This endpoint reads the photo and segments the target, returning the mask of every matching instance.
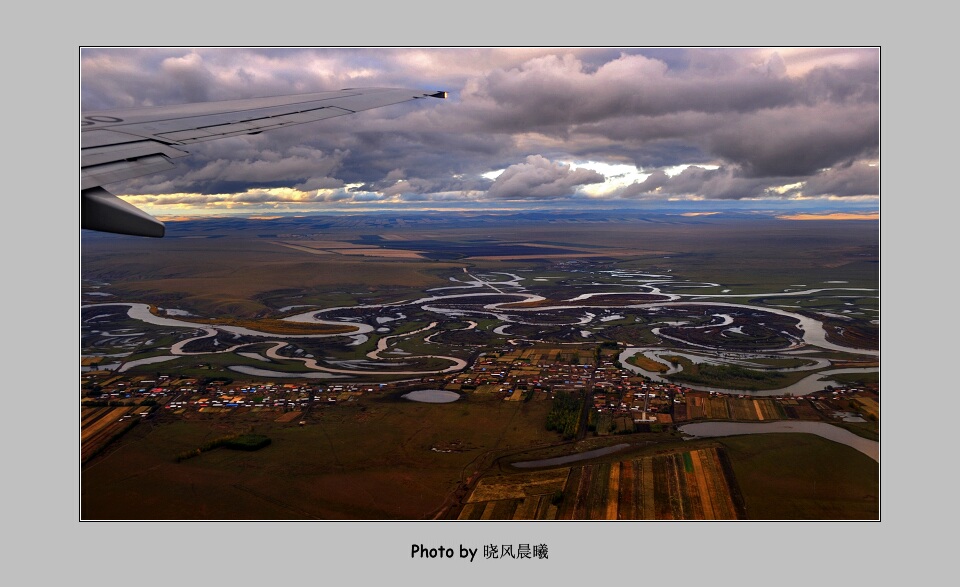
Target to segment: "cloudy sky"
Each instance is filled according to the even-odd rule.
[[[82,49],[80,55],[81,111],[313,92],[353,87],[398,87],[448,91],[448,100],[419,100],[266,133],[191,145],[174,170],[105,187],[155,215],[415,209],[632,208],[800,210],[826,212],[878,212],[879,204],[880,57],[878,48],[791,48],[695,49],[663,48],[265,49],[219,48]]]

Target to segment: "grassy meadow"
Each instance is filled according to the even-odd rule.
[[[500,453],[556,441],[556,435],[543,427],[549,402],[505,402],[497,398],[469,397],[450,404],[427,404],[386,397],[369,398],[308,412],[303,427],[297,421],[277,422],[284,413],[266,409],[220,414],[199,414],[141,423],[114,447],[84,468],[80,510],[84,519],[427,519],[437,514],[462,481],[490,464]],[[270,445],[253,453],[218,448],[178,463],[177,456],[225,435],[253,433],[271,438]]]

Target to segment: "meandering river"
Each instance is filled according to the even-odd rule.
[[[786,395],[801,396],[820,391],[829,385],[840,386],[844,384],[828,379],[834,375],[856,373],[874,373],[879,371],[878,367],[830,369],[814,373],[789,386],[766,390],[745,390],[699,385],[686,382],[681,383],[685,387],[701,391],[712,391],[728,394],[741,394],[755,396],[781,396]],[[648,353],[652,354],[659,353],[683,356],[689,358],[696,356],[688,353],[676,352],[669,349],[663,349],[651,347],[631,347],[626,349],[619,355],[618,360],[622,367],[633,372],[647,377],[652,381],[660,383],[673,383],[656,372],[645,370],[628,362],[629,358],[639,353],[652,358]],[[664,373],[668,375],[681,371],[678,367],[672,366]],[[705,359],[698,356],[699,362],[723,363],[726,361]],[[821,360],[808,368],[820,368],[825,363]],[[802,370],[799,368],[778,369],[783,372]]]
[[[485,296],[516,296],[520,302],[535,303],[546,299],[540,295],[523,292],[505,292],[500,287],[520,287],[521,277],[507,273],[501,273],[513,279],[503,282],[490,282],[463,271],[473,280],[463,287],[488,288],[494,292],[479,292],[429,296],[387,304],[314,309],[283,319],[287,321],[315,323],[352,327],[352,331],[346,333],[297,335],[262,332],[242,327],[199,323],[183,319],[157,316],[151,313],[148,304],[130,303],[87,304],[80,307],[128,306],[128,317],[154,325],[202,330],[203,334],[178,342],[172,346],[170,358],[184,355],[233,352],[250,344],[238,344],[222,350],[193,353],[184,350],[190,342],[215,336],[219,330],[239,336],[253,336],[279,343],[265,353],[273,360],[300,360],[309,370],[341,374],[371,374],[371,370],[341,369],[322,366],[313,359],[280,356],[276,353],[285,343],[275,340],[353,337],[356,344],[361,344],[377,328],[368,324],[346,320],[324,320],[321,315],[338,310],[398,308],[406,306],[419,306],[424,310],[457,317],[473,314],[490,314],[504,323],[492,330],[496,334],[507,334],[506,329],[512,324],[559,326],[556,322],[532,322],[519,319],[522,314],[549,312],[553,310],[575,310],[584,312],[583,316],[566,325],[583,327],[598,318],[590,309],[655,309],[661,307],[711,306],[770,313],[795,319],[803,333],[802,344],[822,349],[854,354],[879,357],[879,351],[847,347],[827,341],[823,323],[803,315],[774,307],[709,301],[678,301],[682,298],[702,300],[706,297],[748,297],[744,294],[711,296],[663,293],[657,286],[672,282],[657,280],[634,286],[643,291],[625,292],[602,291],[581,294],[560,305],[544,307],[516,307],[517,302],[499,302],[483,305],[482,309],[444,308],[436,303]],[[783,394],[804,395],[836,383],[826,378],[836,374],[876,372],[876,368],[861,369],[834,369],[815,373],[788,387],[763,391],[746,391],[684,384],[694,389],[762,396]],[[617,306],[570,302],[585,302],[595,297],[638,294],[663,295],[665,300]],[[625,368],[659,382],[667,382],[660,375],[629,364],[626,360],[638,352],[650,353],[667,349],[650,347],[631,347],[620,353],[619,362]],[[414,332],[381,338],[376,349],[367,354],[369,358],[379,361],[387,368],[392,364],[379,355],[386,351],[393,340],[418,334],[437,328],[435,323]],[[449,360],[453,365],[442,370],[424,371],[389,371],[390,374],[414,375],[448,373],[459,371],[466,367],[466,362],[456,357],[429,355],[427,357]],[[717,313],[718,323],[690,328],[724,327],[734,322],[730,315]],[[744,364],[719,358],[704,358],[694,354],[671,351],[675,354],[698,357],[698,361]],[[797,292],[762,294],[767,296],[811,294],[830,290],[826,289],[813,289]],[[787,371],[822,368],[828,361],[818,358],[815,365],[781,369]],[[139,364],[164,360],[156,356]],[[583,337],[593,335],[592,331],[580,330]],[[251,367],[235,367],[236,371],[247,372]],[[720,351],[722,347],[700,346],[706,349]],[[390,321],[401,319],[404,314],[397,314]],[[388,321],[380,317],[378,324]],[[677,371],[672,367],[666,375]],[[467,329],[476,327],[475,321]],[[608,320],[600,316],[599,322]]]

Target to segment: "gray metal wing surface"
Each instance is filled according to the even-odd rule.
[[[427,97],[446,98],[446,92],[385,88],[362,88],[327,92],[107,111],[83,112],[81,118],[81,228],[141,236],[162,237],[165,229],[162,223],[104,189],[104,185],[174,168],[174,159],[188,155],[185,145],[301,124]]]

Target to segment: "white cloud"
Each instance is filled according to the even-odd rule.
[[[573,195],[579,186],[603,182],[605,178],[602,174],[587,168],[574,169],[569,165],[557,162],[552,162],[540,155],[530,155],[521,163],[510,166],[497,177],[487,193],[492,198],[509,200],[518,199],[549,199],[567,197]]]

